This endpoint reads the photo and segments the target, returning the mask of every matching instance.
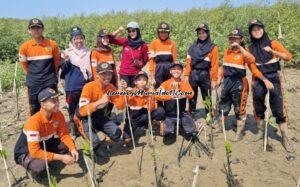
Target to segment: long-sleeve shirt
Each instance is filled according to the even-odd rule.
[[[175,42],[170,39],[163,41],[159,39],[156,39],[152,41],[149,46],[149,71],[152,76],[154,76],[157,62],[158,63],[171,62],[175,62],[177,59],[177,50]]]
[[[218,79],[218,75],[219,61],[218,57],[219,58],[218,48],[219,47],[215,46],[214,47],[204,60],[208,62],[210,62],[210,72],[211,80],[213,81],[217,81]],[[192,67],[192,63],[191,65],[192,60],[191,56],[188,54],[187,54],[185,70],[184,71],[184,75],[186,76],[190,76],[190,74],[193,68]]]
[[[59,137],[62,142],[68,147],[69,151],[74,151],[75,147],[74,143],[71,137],[67,128],[63,114],[60,112],[52,113],[50,121],[47,119],[45,111],[42,109],[34,115],[30,117],[28,121],[24,125],[23,131],[27,138],[28,146],[29,153],[32,158],[37,159],[44,159],[46,152],[42,149],[40,144],[43,140],[46,141],[54,137]],[[53,160],[54,153],[50,152],[47,152],[47,160]]]
[[[122,52],[121,55],[122,56],[121,61],[120,69],[119,74],[124,75],[136,75],[140,70],[140,68],[136,67],[133,62],[134,59],[137,59],[143,62],[145,66],[148,60],[148,48],[146,43],[142,44],[139,48],[135,49],[131,48],[128,44],[128,39],[123,37],[119,38],[115,38],[111,36],[109,36],[110,40],[110,43],[121,46],[123,46]]]
[[[108,91],[116,91],[116,88],[111,84],[107,85],[104,89],[99,80],[95,80],[95,81],[90,82],[85,85],[82,91],[79,103],[79,112],[82,117],[84,117],[88,115],[88,109],[91,115],[93,113],[99,109],[95,107],[94,108],[94,103],[106,95]],[[125,106],[124,96],[118,95],[111,96],[107,95],[109,102],[113,103],[116,108],[120,110],[124,108]],[[106,106],[100,106],[103,108]]]
[[[117,75],[116,66],[112,51],[105,51],[93,50],[91,56],[92,70],[93,76],[93,80],[95,80],[96,70],[97,64],[106,62],[112,65],[114,69],[114,75],[117,81]]]
[[[143,94],[139,95],[127,96],[127,100],[129,108],[135,110],[139,110],[143,108],[145,108],[150,111],[151,111],[155,108],[155,104],[156,102],[154,97],[153,96],[141,95]],[[135,92],[142,91],[142,89],[137,89],[139,88],[135,87],[130,91],[134,93]],[[144,89],[145,92],[147,92],[150,90],[148,89]]]
[[[26,75],[26,85],[30,87],[33,86],[49,85],[53,84],[57,84],[57,77],[56,75],[60,64],[60,60],[59,49],[56,42],[47,39],[43,39],[39,45],[34,39],[31,39],[22,44],[19,50],[19,60]]]
[[[223,72],[221,76],[228,77],[232,77],[241,78],[245,76],[246,76],[246,63],[253,74],[254,76],[258,78],[262,78],[262,74],[258,69],[255,63],[255,59],[253,55],[249,52],[248,55],[243,55],[240,50],[237,50],[225,49],[223,57],[223,68],[222,72]]]

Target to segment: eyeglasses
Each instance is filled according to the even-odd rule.
[[[131,33],[136,32],[136,29],[130,29],[129,28],[128,33]]]

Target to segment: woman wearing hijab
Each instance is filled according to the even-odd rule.
[[[191,45],[187,52],[186,65],[184,74],[186,78],[185,79],[189,81],[195,93],[193,98],[189,100],[189,110],[191,114],[194,114],[196,110],[197,99],[198,91],[198,87],[200,87],[202,97],[203,101],[211,92],[211,88],[214,88],[218,79],[218,69],[219,65],[218,58],[218,48],[211,40],[210,35],[210,31],[208,25],[204,23],[200,23],[196,30],[198,37],[196,41]]]
[[[75,136],[75,132],[73,118],[76,109],[78,105],[82,89],[84,85],[92,79],[92,74],[91,63],[90,59],[91,53],[90,49],[85,46],[85,36],[82,31],[80,27],[73,27],[71,30],[71,37],[70,41],[69,46],[62,54],[61,65],[61,78],[65,80],[66,101],[68,105],[68,109],[70,120],[71,133]]]
[[[119,38],[115,38],[114,35],[109,35],[110,41],[110,43],[117,45],[123,46],[121,63],[119,72],[120,76],[120,80],[122,80],[126,81],[128,87],[134,87],[134,78],[141,70],[144,67],[148,60],[148,48],[146,42],[142,40],[140,29],[138,23],[134,22],[130,22],[127,26],[128,35],[127,38],[123,37]],[[115,31],[118,33],[123,30],[119,28],[119,30]]]
[[[270,40],[264,28],[264,24],[258,20],[251,20],[248,27],[251,41],[250,51],[255,57],[257,66],[264,76],[272,82],[274,86],[274,90],[269,90],[269,97],[270,107],[274,117],[276,118],[276,122],[279,126],[282,136],[282,144],[287,152],[295,152],[292,146],[289,142],[287,134],[288,129],[287,124],[286,110],[284,102],[282,86],[282,81],[281,77],[279,73],[280,69],[280,59],[287,61],[291,60],[292,56],[279,42],[274,40]],[[265,97],[268,91],[263,83],[258,79],[253,77],[252,86],[253,94],[253,98],[254,114],[257,124],[258,129],[258,133],[255,138],[256,142],[264,137],[265,120],[264,122],[265,117],[264,114],[266,110]]]

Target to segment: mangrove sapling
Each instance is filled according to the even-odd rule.
[[[6,172],[7,179],[9,187],[10,187],[12,186],[9,174],[8,170],[9,172],[9,169],[7,163],[7,156],[6,149],[2,146],[1,139],[0,141],[0,155],[4,163],[4,168]]]
[[[46,165],[47,176],[48,178],[49,187],[57,187],[57,182],[55,177],[50,175],[49,166],[48,167],[47,153],[45,141],[43,139],[42,143],[43,141],[44,156],[45,161]]]
[[[211,147],[212,149],[216,148],[214,146],[213,134],[212,119],[212,101],[209,91],[208,92],[208,96],[205,98],[204,103],[205,107],[207,110],[208,111],[206,115],[206,121],[210,126],[211,130],[210,135]]]
[[[89,137],[89,150],[90,156],[92,163],[91,171],[93,178],[92,182],[93,186],[98,186],[98,184],[95,172],[95,158],[93,146],[92,135],[92,125],[91,116],[88,106],[87,107],[88,121]]]
[[[227,183],[228,187],[233,187],[234,185],[234,176],[232,172],[231,165],[232,161],[231,160],[232,148],[232,144],[228,141],[224,141],[225,148],[226,154],[227,164],[224,164],[224,167],[226,175]]]
[[[87,168],[88,173],[93,187],[97,186],[98,183],[96,179],[95,173],[93,173],[92,169],[89,167],[88,160],[85,158],[88,157],[92,160],[92,152],[90,146],[90,141],[86,139],[83,138],[83,157],[85,164]]]

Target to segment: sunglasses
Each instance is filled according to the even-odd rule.
[[[131,33],[136,32],[136,29],[130,29],[129,28],[128,33]]]

